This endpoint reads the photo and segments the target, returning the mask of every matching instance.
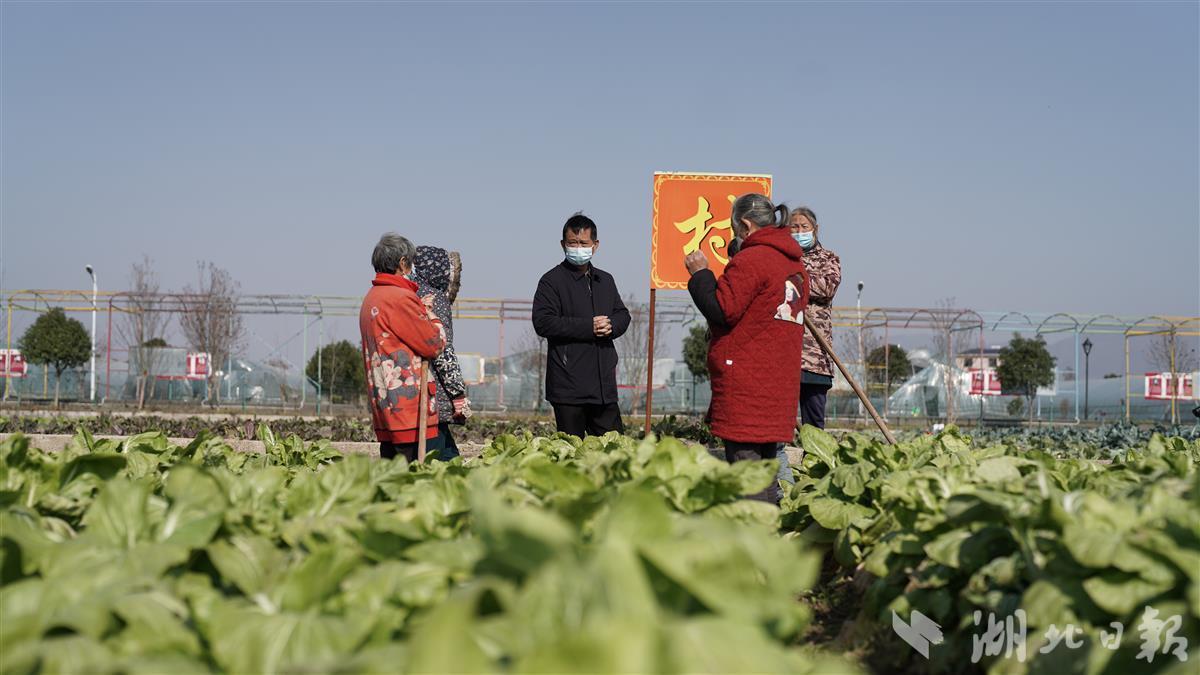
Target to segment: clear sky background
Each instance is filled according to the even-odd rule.
[[[777,198],[816,209],[824,243],[841,255],[846,282],[835,303],[853,305],[855,280],[865,281],[864,305],[928,306],[946,298],[977,310],[1200,314],[1200,11],[1197,3],[778,3],[766,4],[2,3],[0,122],[4,289],[90,287],[84,264],[96,265],[104,289],[124,288],[132,261],[152,255],[166,289],[194,280],[196,260],[211,260],[230,271],[248,293],[359,294],[368,286],[370,250],[383,230],[461,251],[465,266],[463,296],[529,298],[541,273],[562,259],[558,243],[562,221],[580,208],[597,220],[602,244],[595,263],[615,274],[622,289],[647,297],[652,173],[656,170],[771,173]]]

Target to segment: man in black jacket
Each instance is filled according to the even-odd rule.
[[[532,319],[536,333],[548,341],[546,381],[546,398],[553,406],[558,430],[580,437],[624,430],[618,405],[616,375],[618,357],[613,341],[625,333],[630,323],[630,315],[622,301],[612,276],[592,266],[590,261],[599,244],[596,224],[582,213],[576,213],[564,224],[561,243],[566,259],[541,277],[533,302]]]

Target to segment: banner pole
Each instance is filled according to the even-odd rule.
[[[651,416],[653,392],[653,381],[655,325],[656,289],[650,288],[648,336],[646,357],[647,363],[646,402],[645,412],[644,435],[649,435],[651,431]]]

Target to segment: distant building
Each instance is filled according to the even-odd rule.
[[[1001,346],[988,346],[981,351],[977,349],[965,351],[955,356],[955,363],[957,368],[964,370],[970,370],[974,369],[983,370],[992,370],[998,367],[1000,362],[999,355]]]

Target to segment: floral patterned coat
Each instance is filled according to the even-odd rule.
[[[432,359],[442,350],[446,342],[444,330],[437,317],[429,313],[417,294],[417,285],[408,279],[392,274],[376,274],[360,310],[360,330],[367,375],[369,406],[376,435],[380,442],[411,443],[416,441],[419,416],[419,382],[423,359]],[[431,376],[428,384],[429,402],[426,437],[432,438],[437,436],[436,379]]]
[[[803,254],[803,262],[809,276],[809,303],[806,311],[809,319],[813,325],[826,339],[829,343],[833,343],[832,332],[831,309],[834,297],[841,281],[840,258],[834,253],[817,242],[814,247]],[[808,372],[829,376],[833,376],[833,363],[831,358],[822,350],[813,336],[806,331],[802,355],[802,369]]]

